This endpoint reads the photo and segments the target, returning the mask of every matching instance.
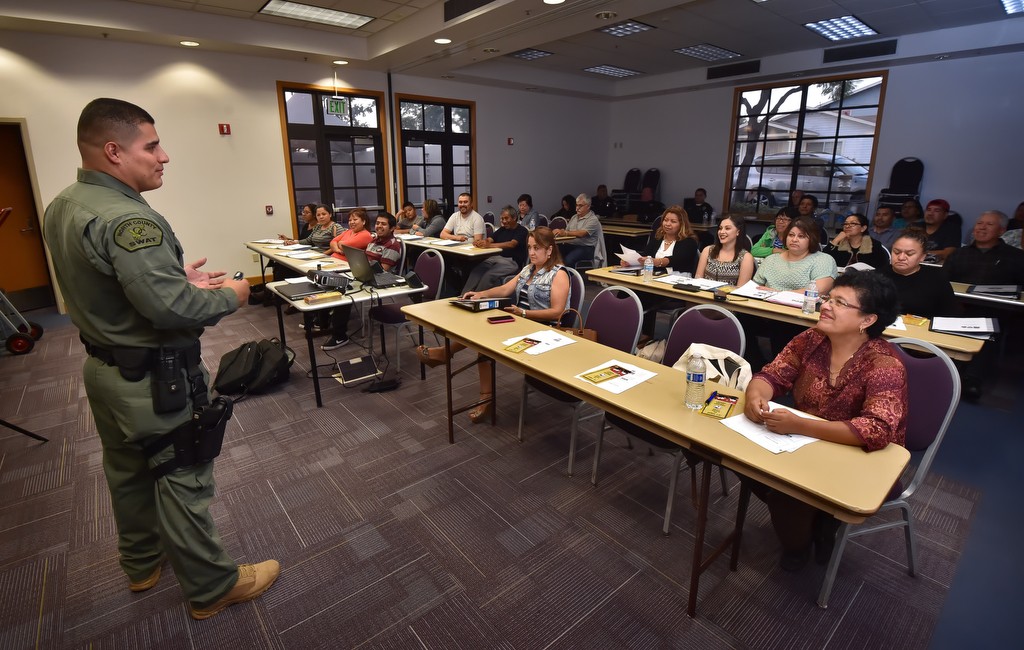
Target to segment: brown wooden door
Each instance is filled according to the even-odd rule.
[[[0,287],[19,310],[28,310],[55,304],[45,256],[38,208],[35,203],[19,124],[0,124],[0,209],[11,206],[12,210],[0,228]]]

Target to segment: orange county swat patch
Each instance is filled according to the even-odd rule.
[[[115,243],[120,247],[129,252],[134,252],[141,249],[162,245],[163,232],[157,224],[147,218],[132,218],[119,225],[115,231],[114,236]]]

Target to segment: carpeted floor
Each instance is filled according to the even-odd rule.
[[[117,564],[114,523],[80,371],[84,353],[72,325],[51,326],[32,354],[0,357],[0,417],[51,438],[46,445],[0,428],[0,648],[548,648],[760,648],[927,647],[943,605],[979,498],[978,492],[934,474],[914,500],[919,545],[918,576],[907,576],[901,533],[891,531],[855,540],[848,546],[827,611],[814,605],[824,569],[813,565],[794,575],[776,567],[778,549],[763,504],[753,499],[737,573],[720,560],[703,578],[696,619],[684,615],[694,526],[687,476],[680,483],[671,537],[660,535],[670,459],[640,447],[629,451],[620,434],[608,433],[599,487],[588,480],[597,418],[584,423],[576,476],[566,477],[568,411],[539,397],[532,399],[524,444],[515,440],[521,377],[499,367],[499,426],[472,425],[464,414],[458,418],[455,445],[446,443],[443,382],[437,369],[421,383],[409,340],[402,341],[403,381],[399,390],[373,395],[326,380],[323,409],[316,409],[297,317],[289,317],[287,332],[298,353],[289,384],[238,405],[216,471],[219,495],[212,509],[225,545],[238,562],[280,559],[282,576],[264,596],[203,622],[191,621],[169,565],[156,589],[132,595]],[[277,334],[273,310],[250,306],[207,331],[202,343],[208,367],[241,341]],[[727,531],[735,510],[736,488],[723,498],[716,476],[708,542],[713,544]],[[476,391],[474,372],[459,376],[457,393],[467,398]],[[335,353],[340,360],[358,354],[353,344]]]

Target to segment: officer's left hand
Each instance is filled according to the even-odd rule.
[[[188,281],[196,287],[214,289],[220,288],[225,279],[226,271],[217,271],[207,272],[198,270],[208,261],[205,257],[184,266]]]

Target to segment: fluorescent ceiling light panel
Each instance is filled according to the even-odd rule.
[[[599,74],[620,78],[628,77],[641,74],[641,72],[609,65],[600,65],[598,66],[584,68],[584,71]]]
[[[508,56],[519,59],[530,61],[549,56],[553,53],[537,49],[528,48],[509,54]]]
[[[654,29],[654,27],[638,21],[627,20],[622,22],[599,29],[598,31],[618,37],[623,37],[647,31]]]
[[[371,17],[281,0],[270,0],[260,11],[260,13],[280,17],[289,18],[302,21],[354,29],[360,28],[374,19]]]
[[[1024,0],[1002,0],[1002,4],[1005,11],[1008,15],[1024,12]]]
[[[711,62],[731,59],[742,56],[741,54],[709,44],[700,44],[693,46],[687,47],[674,50],[674,52],[695,58],[701,60]]]
[[[803,26],[832,41],[837,41],[875,35],[877,32],[853,16],[848,15],[812,23],[808,23]]]

